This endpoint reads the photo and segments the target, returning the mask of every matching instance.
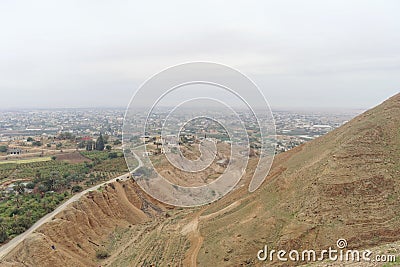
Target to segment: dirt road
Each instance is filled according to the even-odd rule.
[[[89,192],[97,190],[100,187],[106,184],[114,182],[118,179],[123,180],[129,179],[130,174],[128,173],[112,179],[100,184],[96,185],[81,192],[73,196],[50,213],[46,215],[39,220],[27,230],[23,233],[17,236],[11,240],[7,243],[0,247],[0,260],[4,258],[7,254],[19,244],[25,240],[28,236],[45,223],[50,221],[56,215],[60,212],[64,210],[68,205],[78,200],[83,196]],[[143,164],[139,157],[134,153],[135,158],[138,160],[139,164],[132,172],[136,171],[138,168],[142,167]]]

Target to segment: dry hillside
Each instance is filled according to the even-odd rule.
[[[364,248],[400,241],[400,93],[328,134],[276,157],[271,172],[260,189],[250,195],[243,184],[221,200],[210,205],[194,209],[169,209],[144,195],[133,182],[115,183],[114,189],[110,186],[102,192],[95,192],[75,204],[43,227],[6,257],[4,266],[180,266],[244,266],[263,265],[256,258],[257,252],[267,244],[272,247],[286,249],[324,248],[335,245],[338,238],[347,238],[349,248]],[[106,259],[97,259],[95,253],[104,248],[111,256]],[[256,163],[252,157],[245,179],[246,184]],[[56,251],[50,248],[51,243],[56,246]]]
[[[253,194],[247,195],[236,192],[224,200],[227,202],[238,201],[238,205],[227,213],[202,222],[199,228],[204,241],[196,259],[201,266],[209,266],[213,263],[227,266],[257,263],[256,256],[257,251],[267,244],[273,247],[286,249],[307,248],[325,248],[336,244],[338,238],[346,238],[350,248],[367,247],[400,240],[400,93],[382,104],[360,115],[348,123],[324,136],[276,157],[273,168],[267,180],[260,189]],[[210,206],[204,213],[221,209],[225,204],[221,201]]]
[[[141,192],[136,184],[132,180],[123,182],[115,182],[94,192],[89,193],[60,213],[51,221],[46,223],[27,239],[19,245],[1,262],[1,266],[98,266],[97,253],[108,251],[106,240],[113,239],[119,239],[114,236],[128,231],[139,224],[146,230],[150,230],[152,226],[151,222],[157,222],[159,217],[164,217],[167,208],[158,202],[151,199]]]

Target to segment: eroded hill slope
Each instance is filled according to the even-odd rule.
[[[335,245],[338,238],[345,238],[350,248],[365,248],[400,240],[400,93],[375,108],[365,112],[348,123],[324,136],[277,156],[270,173],[263,185],[255,192],[250,194],[243,183],[220,201],[200,208],[167,210],[164,206],[145,196],[133,182],[115,183],[114,189],[110,186],[101,192],[95,192],[78,202],[41,228],[6,257],[7,264],[19,266],[164,266],[242,266],[264,265],[257,260],[257,251],[263,248],[266,244],[275,249],[321,249]],[[118,232],[117,227],[124,230],[124,234],[110,251],[110,257],[104,260],[96,260],[96,251],[107,244],[110,234]],[[244,183],[248,183],[257,162],[253,157],[249,163]],[[50,248],[54,243],[56,250]]]
[[[237,192],[224,200],[228,203],[235,199],[241,203],[228,213],[200,223],[200,232],[204,241],[196,259],[201,266],[210,266],[214,264],[229,266],[243,264],[262,264],[257,262],[256,253],[267,244],[278,249],[294,249],[325,248],[336,244],[338,237],[347,239],[349,246],[354,248],[373,246],[393,241],[400,240],[400,93],[382,104],[360,115],[348,123],[324,136],[276,157],[271,173],[261,188],[253,194],[247,195]],[[222,201],[209,206],[208,210],[219,210],[226,204]]]
[[[100,190],[89,193],[60,213],[51,221],[46,223],[13,250],[2,262],[0,266],[99,266],[96,252],[105,250],[102,242],[116,229],[128,229],[135,225],[144,224],[155,219],[165,213],[165,207],[141,193],[135,183],[131,181],[115,182]]]

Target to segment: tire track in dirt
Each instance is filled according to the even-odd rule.
[[[228,206],[222,209],[210,214],[202,216],[200,215],[206,210],[204,209],[195,214],[194,219],[184,226],[181,231],[181,234],[188,236],[190,241],[191,245],[189,249],[186,254],[183,264],[185,266],[197,266],[197,257],[203,243],[204,238],[201,234],[199,230],[199,222],[203,220],[208,220],[214,218],[227,212],[240,205],[241,201],[239,200],[232,203]]]

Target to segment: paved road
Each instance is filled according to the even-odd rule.
[[[91,191],[95,191],[100,187],[104,185],[109,183],[114,182],[118,179],[121,180],[125,180],[129,179],[129,173],[117,177],[110,180],[92,187],[85,190],[81,192],[76,194],[69,199],[54,210],[43,217],[39,220],[27,230],[23,233],[17,236],[11,240],[7,243],[0,247],[0,260],[4,258],[7,254],[19,244],[23,241],[32,233],[45,223],[51,221],[53,217],[66,208],[70,204],[80,199],[84,195]],[[136,159],[138,160],[139,164],[132,172],[136,171],[138,168],[142,167],[143,163],[137,155],[133,153]]]

